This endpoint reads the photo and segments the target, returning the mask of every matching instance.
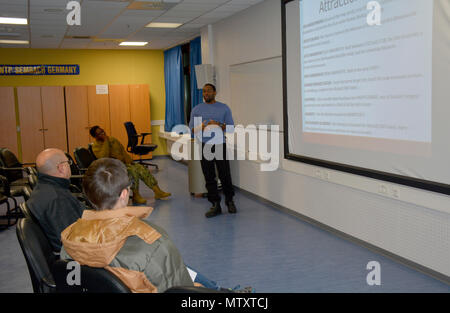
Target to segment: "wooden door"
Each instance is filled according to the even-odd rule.
[[[64,92],[62,86],[46,86],[41,88],[42,109],[43,115],[44,139],[44,144],[45,148],[57,148],[67,152],[67,144],[66,121],[64,99]]]
[[[104,129],[107,135],[111,135],[110,118],[109,98],[108,94],[97,94],[96,86],[87,86],[88,102],[88,122],[89,128],[97,125]],[[91,142],[94,140],[91,136],[88,141]]]
[[[14,91],[14,87],[0,87],[0,148],[4,147],[10,149],[19,159],[18,151],[17,136],[16,123],[15,100]]]
[[[20,132],[22,156],[22,163],[30,163],[35,162],[36,157],[44,148],[44,143],[41,101],[41,87],[17,87],[18,104],[20,123]]]
[[[151,124],[150,107],[149,92],[149,88],[147,84],[142,84],[138,85],[129,85],[130,99],[130,120],[134,123],[137,133],[151,133]],[[152,135],[146,135],[144,143],[152,143]],[[150,154],[142,157],[145,159],[152,159],[152,153],[148,153]],[[133,158],[135,159],[139,159],[139,156],[134,155]]]
[[[128,141],[128,136],[124,124],[125,122],[130,121],[130,100],[129,85],[109,85],[109,101],[110,109],[111,131],[110,135],[118,139],[126,149]]]
[[[88,86],[66,86],[65,89],[66,112],[67,118],[67,128],[69,153],[74,157],[73,154],[74,149],[81,146],[86,148],[91,141],[89,135],[89,119],[88,96]]]

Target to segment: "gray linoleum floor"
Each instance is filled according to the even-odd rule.
[[[163,190],[169,190],[173,194],[170,199],[154,201],[153,192],[141,183],[142,194],[155,209],[148,219],[165,228],[179,249],[186,263],[222,286],[227,287],[252,285],[258,292],[270,293],[325,292],[365,292],[370,293],[389,292],[450,293],[450,286],[433,278],[332,234],[237,191],[235,201],[239,212],[233,215],[226,213],[211,219],[205,219],[204,214],[210,205],[206,199],[192,197],[189,192],[187,166],[165,158],[154,159],[160,166],[159,172],[153,172]],[[0,293],[20,293],[33,292],[27,267],[15,234],[15,226],[0,232]],[[369,261],[378,261],[381,266],[381,286],[369,286],[366,281],[366,277],[369,272],[366,268]]]

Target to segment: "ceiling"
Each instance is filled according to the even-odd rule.
[[[0,48],[15,47],[23,47],[49,49],[165,49],[178,45],[199,35],[201,28],[237,13],[264,0],[94,0],[77,0],[81,6],[81,25],[68,26],[66,16],[72,10],[67,10],[66,6],[69,0],[0,0],[0,17],[17,17],[28,18],[28,25],[12,25],[0,24],[0,39],[19,40],[29,40],[29,45],[5,44],[0,43]],[[151,22],[183,23],[176,29],[163,28],[152,28],[144,27]],[[122,41],[146,41],[150,43],[143,47],[125,47],[117,45]]]

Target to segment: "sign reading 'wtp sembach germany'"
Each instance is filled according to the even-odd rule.
[[[80,75],[80,70],[79,65],[18,65],[4,65],[0,64],[0,76],[3,75]]]

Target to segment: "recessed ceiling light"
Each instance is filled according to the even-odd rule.
[[[123,46],[144,46],[148,44],[148,42],[122,42],[118,45]]]
[[[146,25],[146,27],[155,28],[176,28],[182,25],[181,23],[165,23],[153,22]]]
[[[12,24],[23,25],[27,25],[28,23],[27,19],[25,18],[18,18],[4,17],[0,17],[0,24]]]
[[[21,40],[0,40],[0,43],[7,44],[29,44],[29,41]]]

